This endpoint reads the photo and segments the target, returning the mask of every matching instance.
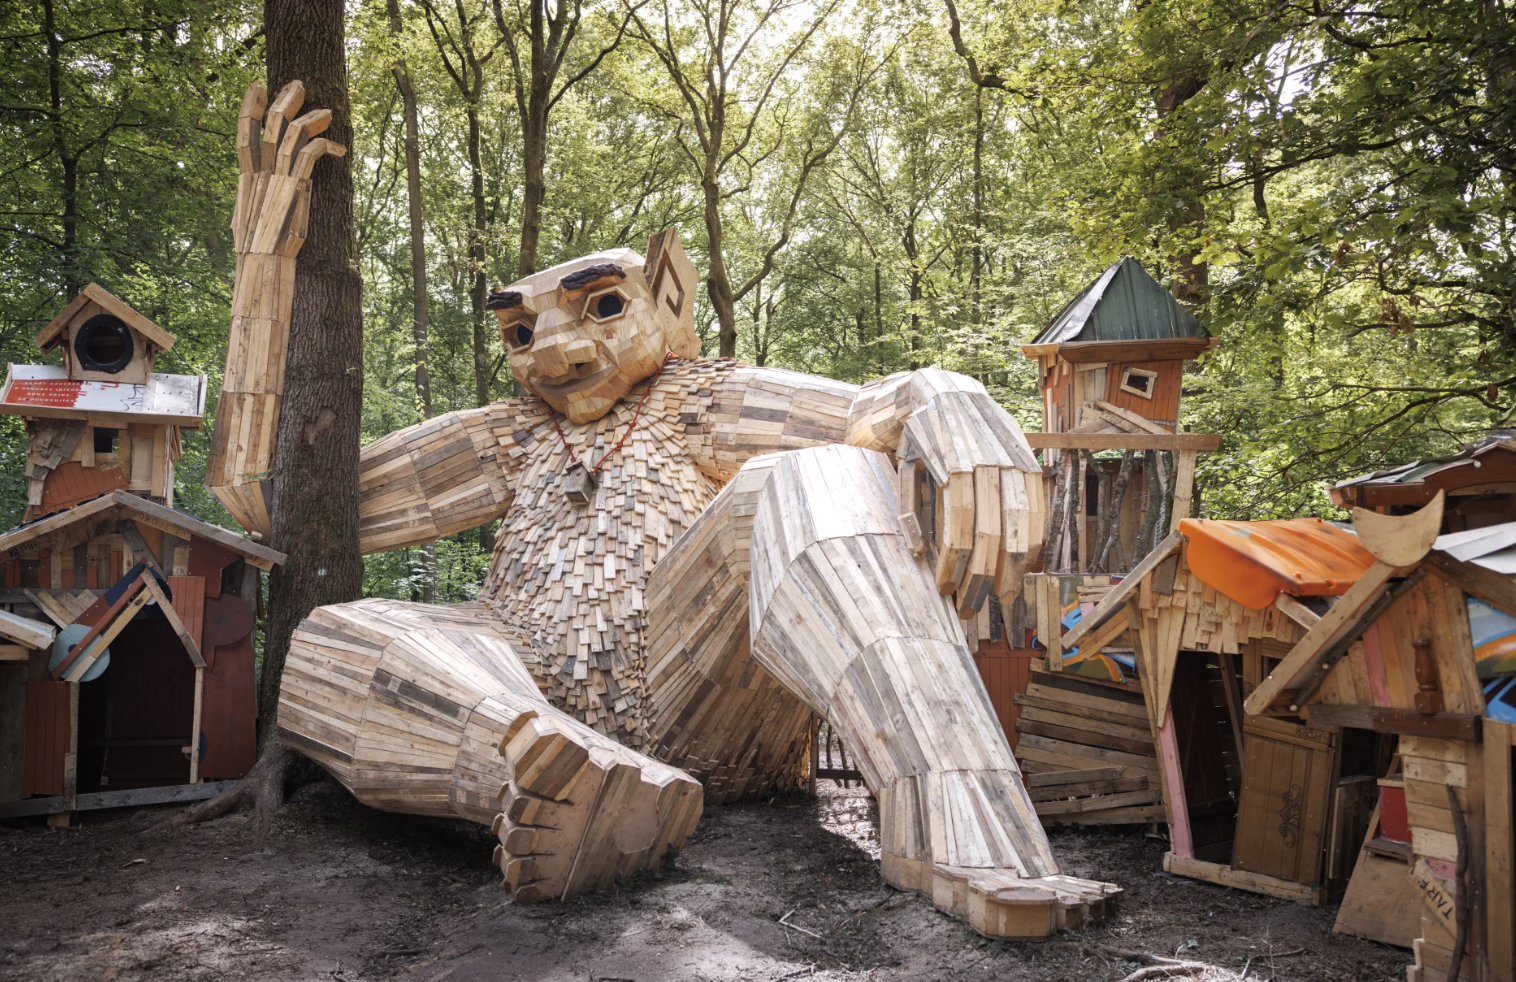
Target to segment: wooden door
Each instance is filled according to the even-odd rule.
[[[1333,730],[1263,717],[1247,716],[1244,724],[1245,760],[1232,867],[1313,886],[1319,881],[1323,849],[1335,780],[1337,733]]]
[[[70,752],[70,682],[32,681],[27,683],[25,740],[22,796],[45,795],[62,795],[65,790],[65,756]]]

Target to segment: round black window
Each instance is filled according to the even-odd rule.
[[[607,293],[598,298],[595,305],[596,314],[599,318],[604,319],[616,316],[622,312],[624,304],[621,296],[615,293]]]
[[[134,355],[134,341],[130,330],[120,319],[108,314],[99,314],[86,321],[75,333],[74,349],[81,368],[90,371],[114,374],[125,368]]]

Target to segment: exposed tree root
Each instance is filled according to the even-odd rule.
[[[265,846],[272,829],[274,816],[284,804],[286,781],[296,756],[278,738],[273,738],[265,746],[253,768],[234,787],[211,799],[202,802],[180,812],[157,828],[176,827],[203,822],[248,809],[253,809],[256,826],[255,844],[258,849]]]

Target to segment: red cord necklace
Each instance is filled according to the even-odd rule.
[[[643,405],[667,364],[677,356],[670,350],[655,373],[648,381],[646,389],[636,405],[633,418],[620,440],[601,457],[588,472],[592,477],[598,474],[605,462],[614,454],[620,451],[638,423]],[[558,434],[563,443],[568,455],[570,468],[575,465],[583,466],[561,427],[554,410],[548,405],[549,415]]]

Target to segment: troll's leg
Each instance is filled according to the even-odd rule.
[[[617,876],[656,864],[683,845],[702,811],[701,787],[687,774],[628,749],[548,705],[517,654],[525,639],[481,605],[437,606],[368,600],[317,609],[296,631],[282,681],[279,714],[280,735],[284,742],[322,764],[364,804],[391,812],[456,816],[491,825],[501,841],[495,855],[508,889],[518,902],[569,896],[606,886]]]
[[[853,753],[880,805],[883,875],[895,885],[929,894],[936,905],[964,916],[983,934],[1008,937],[1044,936],[1103,909],[1115,886],[1062,876],[974,664],[951,601],[939,593],[928,560],[913,557],[899,525],[893,471],[883,454],[834,445],[785,454],[773,466],[753,517],[749,584],[752,655],[765,669],[831,723]]]

